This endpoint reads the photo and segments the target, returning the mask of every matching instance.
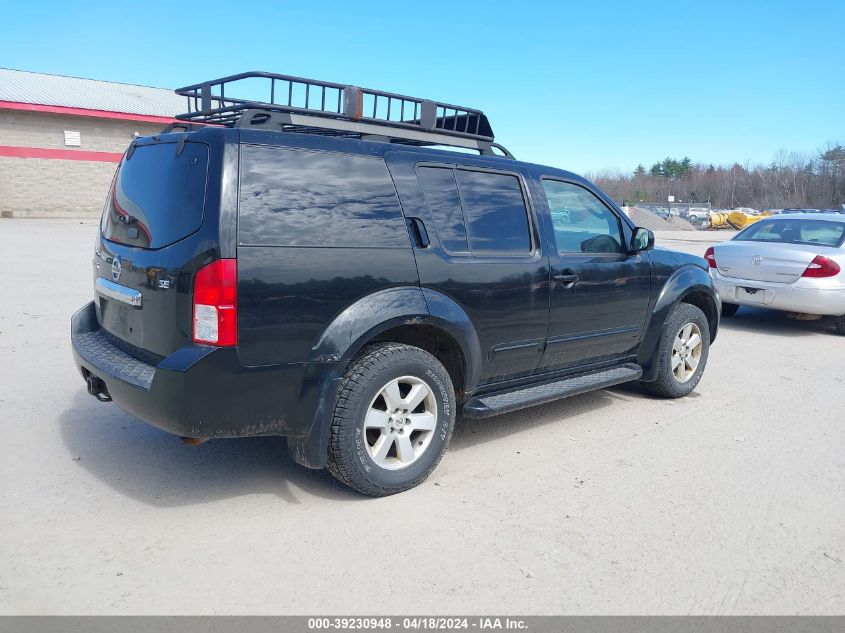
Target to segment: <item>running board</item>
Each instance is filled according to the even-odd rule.
[[[641,377],[643,372],[640,366],[631,363],[600,371],[556,380],[483,395],[471,398],[463,407],[463,415],[468,418],[485,418],[591,391],[635,380]]]

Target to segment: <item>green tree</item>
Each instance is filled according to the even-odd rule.
[[[638,164],[634,171],[634,175],[635,177],[639,177],[645,175],[646,171],[644,166],[642,164]]]
[[[684,173],[683,163],[669,157],[668,157],[661,162],[662,168],[662,175],[671,179],[676,179],[682,176]]]

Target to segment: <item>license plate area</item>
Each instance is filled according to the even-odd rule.
[[[751,287],[741,287],[741,286],[736,289],[737,298],[747,302],[764,304],[766,301],[766,293],[764,289],[762,289]]]
[[[101,327],[111,334],[140,347],[143,342],[143,312],[120,302],[100,296],[98,304]]]

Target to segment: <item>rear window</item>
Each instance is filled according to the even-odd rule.
[[[180,155],[176,155],[176,142],[136,146],[131,158],[124,158],[114,179],[105,205],[101,226],[103,235],[107,240],[138,247],[156,249],[166,246],[184,238],[196,231],[202,225],[205,202],[208,162],[208,147],[199,143],[186,143]]]
[[[835,247],[841,246],[845,240],[845,222],[807,219],[783,219],[761,220],[755,223],[739,234],[733,239],[739,241],[770,242],[796,244],[817,245]]]
[[[417,173],[443,249],[452,254],[499,255],[521,255],[530,253],[532,248],[527,211],[519,179],[514,175],[448,167],[418,166]]]
[[[531,251],[531,246],[527,213],[521,187],[517,177],[509,175],[463,170],[457,170],[456,174],[465,214],[467,218],[472,250],[477,253],[527,253]]]
[[[242,151],[239,215],[239,244],[244,245],[262,245],[316,247],[408,247],[409,239],[395,189],[383,159],[360,156],[269,147],[243,146]]]
[[[462,211],[461,203],[453,170],[449,169],[430,167],[419,167],[418,175],[428,206],[432,213],[442,245],[447,252],[454,253],[464,253],[469,251],[464,218]]]

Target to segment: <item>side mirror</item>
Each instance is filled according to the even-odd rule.
[[[638,227],[634,231],[631,243],[631,248],[633,252],[637,252],[650,250],[654,248],[655,237],[653,232],[650,230],[642,227]]]

